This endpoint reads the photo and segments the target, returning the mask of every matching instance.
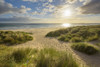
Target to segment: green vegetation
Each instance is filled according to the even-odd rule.
[[[52,31],[47,34],[46,37],[56,37],[62,35],[60,34],[64,34],[68,32],[68,30],[64,29],[59,29],[61,30]]]
[[[11,56],[12,57],[13,57],[15,62],[18,63],[22,62],[27,60],[28,57],[31,50],[32,49],[26,49],[24,50],[20,49],[18,50],[13,52]]]
[[[12,53],[12,48],[8,47],[4,45],[0,45],[0,67],[10,67],[10,65],[12,66],[12,64],[11,64],[10,63],[11,59],[10,61],[8,57],[10,56],[8,55]]]
[[[1,51],[0,56],[0,67],[17,67],[15,66],[20,67],[21,65],[21,67],[26,64],[27,66],[28,62],[28,60],[29,62],[32,58],[33,60],[32,55],[34,55],[39,51],[35,49],[25,48],[17,49],[15,50],[10,47],[2,45],[0,45],[0,53]]]
[[[55,37],[59,40],[61,41],[75,43],[71,45],[72,48],[76,50],[84,53],[90,55],[94,54],[98,52],[98,49],[94,47],[96,45],[93,45],[85,43],[84,42],[99,41],[100,41],[100,37],[99,39],[100,35],[100,25],[95,25],[91,26],[81,26],[71,27],[67,28],[54,31],[52,31],[48,33],[47,33],[46,37]],[[95,44],[99,46],[100,46],[100,44]]]
[[[72,56],[72,55],[65,52],[57,51],[53,49],[49,48],[51,49],[44,49],[41,51],[40,52],[38,56],[37,57],[37,62],[36,67],[79,67],[79,66],[75,60]]]
[[[10,47],[2,45],[0,45],[0,52],[6,52],[4,53],[0,53],[0,67],[80,67],[80,64],[77,62],[76,61],[75,56],[73,59],[72,55],[66,52],[60,51],[54,50],[56,49],[49,48],[45,48],[40,50],[40,51],[36,49],[25,48],[17,49],[15,50]]]
[[[24,43],[28,41],[34,40],[33,39],[33,37],[28,34],[32,34],[30,33],[22,32],[16,31],[18,32],[8,31],[0,31],[0,44],[4,44],[11,45]]]
[[[82,26],[72,27],[64,29],[62,29],[54,31],[49,32],[46,36],[47,37],[58,37],[59,40],[67,42],[86,42],[93,41],[100,40],[99,36],[100,38],[100,25],[96,25],[94,26]]]
[[[71,47],[76,50],[87,54],[90,55],[97,53],[99,50],[95,47],[87,43],[75,43],[71,44]]]

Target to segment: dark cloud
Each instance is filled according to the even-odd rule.
[[[90,2],[86,4],[81,7],[80,8],[80,12],[83,14],[100,14],[100,0],[91,0]]]
[[[26,6],[21,6],[21,8],[13,7],[13,5],[9,3],[3,2],[5,1],[0,1],[0,14],[11,13],[25,13],[29,10],[32,10],[29,8],[24,7]]]

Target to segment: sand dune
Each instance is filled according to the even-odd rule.
[[[60,28],[42,28],[40,29],[27,29],[13,30],[14,31],[19,31],[30,32],[34,34],[32,35],[34,38],[34,40],[29,42],[26,42],[26,43],[14,46],[11,47],[16,48],[24,48],[28,47],[41,49],[45,47],[49,47],[48,48],[50,47],[60,50],[68,51],[72,53],[76,59],[77,61],[78,62],[83,64],[81,65],[86,65],[86,64],[91,66],[89,67],[100,67],[100,54],[92,55],[94,56],[89,56],[79,52],[75,51],[70,48],[69,43],[61,42],[59,41],[55,38],[46,38],[45,35],[49,32]]]

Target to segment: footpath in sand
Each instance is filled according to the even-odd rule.
[[[90,56],[92,55],[89,56],[79,52],[75,51],[70,48],[69,43],[61,42],[59,41],[55,38],[48,38],[44,36],[48,33],[48,32],[53,31],[57,29],[60,29],[58,28],[43,28],[39,29],[28,29],[14,30],[12,31],[19,31],[30,32],[34,34],[32,35],[34,39],[33,41],[27,42],[26,43],[14,46],[11,47],[18,48],[28,48],[26,47],[36,48],[40,49],[44,47],[49,47],[47,48],[51,47],[55,48],[59,50],[69,51],[72,52],[72,53],[76,58],[77,56],[78,62],[83,62],[84,65],[86,63],[88,65],[92,65],[89,67],[100,67],[100,53],[95,55]]]

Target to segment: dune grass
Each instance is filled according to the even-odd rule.
[[[24,43],[28,41],[34,40],[33,39],[33,37],[29,35],[31,34],[26,32],[22,32],[16,31],[18,32],[8,31],[0,31],[0,44],[4,44],[11,45]]]
[[[91,55],[97,53],[98,51],[95,47],[86,43],[82,43],[85,42],[100,41],[100,37],[99,39],[100,35],[100,25],[94,25],[92,26],[81,26],[71,27],[63,29],[55,30],[57,31],[52,31],[46,34],[45,36],[48,37],[56,37],[58,40],[66,42],[74,43],[75,44],[71,45],[73,49],[77,50],[86,54]],[[99,47],[99,44],[98,45]]]
[[[0,67],[9,67],[13,66],[12,63],[10,65],[11,58],[10,61],[8,57],[10,56],[8,55],[12,53],[12,48],[6,46],[2,44],[0,44]],[[14,64],[14,63],[13,62],[13,64]]]
[[[32,59],[32,55],[34,55],[39,51],[36,49],[26,48],[22,48],[14,50],[13,48],[3,45],[1,46],[0,44],[0,52],[3,52],[1,53],[0,54],[0,67],[17,67],[15,66],[20,67],[21,65],[21,67],[26,64],[27,65],[29,64],[27,63],[31,60],[29,59]]]
[[[86,43],[72,43],[71,46],[72,48],[80,52],[82,52],[89,55],[92,55],[98,52],[99,50],[95,47],[90,44]]]
[[[75,58],[73,58],[71,54],[64,52],[57,51],[54,49],[50,49],[52,48],[48,49],[44,49],[41,51],[40,52],[38,56],[37,57],[36,67],[79,67],[80,65],[76,62]]]
[[[59,40],[67,42],[88,42],[93,41],[100,40],[99,36],[100,38],[100,25],[95,25],[93,26],[81,26],[71,27],[67,28],[54,31],[52,31],[48,33],[47,33],[46,37],[58,37]]]
[[[73,57],[70,53],[62,51],[57,51],[56,49],[50,48],[45,48],[40,50],[28,48],[24,48],[18,49],[15,50],[10,47],[2,45],[4,46],[2,47],[0,47],[0,51],[4,51],[4,53],[1,53],[0,56],[0,67],[80,67],[80,64],[76,61],[75,57]]]

